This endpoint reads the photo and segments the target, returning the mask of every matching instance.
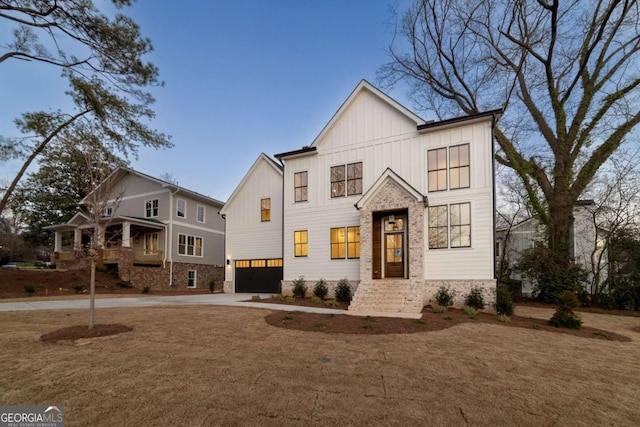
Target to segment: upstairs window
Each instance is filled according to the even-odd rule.
[[[111,207],[106,207],[102,212],[101,216],[107,218],[112,216],[113,214],[113,208]]]
[[[201,223],[205,223],[206,215],[206,210],[205,206],[201,205],[197,205],[197,222]]]
[[[176,214],[177,217],[185,218],[186,216],[186,201],[182,199],[177,199]]]
[[[452,248],[469,247],[471,246],[471,228],[470,207],[470,203],[462,203],[458,204],[454,204],[450,205],[450,230],[451,240],[450,244]]]
[[[261,222],[269,222],[271,218],[270,214],[271,206],[271,199],[269,198],[264,198],[266,199],[261,199]]]
[[[295,202],[302,202],[308,200],[308,171],[300,172],[294,174],[294,198]]]
[[[449,148],[449,175],[450,189],[467,188],[470,186],[469,146],[470,145],[466,144]]]
[[[362,194],[362,162],[358,162],[345,165],[334,166],[330,168],[331,190],[331,198]]]
[[[428,192],[447,190],[446,170],[447,169],[446,148],[440,148],[442,149],[430,150],[428,152]]]
[[[150,217],[158,217],[159,203],[158,199],[152,199],[154,200],[149,200],[145,202],[145,217],[149,218]]]

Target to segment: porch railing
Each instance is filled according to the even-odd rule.
[[[158,250],[156,251],[140,249],[133,249],[133,262],[135,263],[148,264],[152,264],[156,265],[161,263],[163,259],[163,251]]]

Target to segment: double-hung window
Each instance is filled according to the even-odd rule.
[[[428,229],[429,249],[438,249],[471,247],[471,212],[470,203],[460,203],[456,204],[428,207]]]
[[[301,230],[299,231],[294,231],[294,253],[295,257],[304,257],[308,256],[308,230]]]
[[[206,215],[206,210],[205,206],[201,205],[197,205],[197,222],[201,223],[205,223]]]
[[[308,200],[308,174],[307,170],[302,172],[294,173],[294,198],[295,202],[302,202]]]
[[[176,208],[176,216],[178,217],[185,218],[186,216],[186,201],[183,199],[177,199]]]
[[[331,228],[330,233],[331,259],[354,259],[360,257],[360,226],[353,226],[351,227],[347,227]]]
[[[149,200],[145,202],[145,217],[149,218],[150,217],[156,217],[158,216],[159,206],[159,200],[157,199],[152,199],[154,200]]]
[[[427,154],[428,184],[428,191],[431,192],[466,188],[470,188],[470,157],[469,144],[461,144],[463,145],[453,146],[448,148],[441,148],[429,150]]]
[[[188,256],[203,257],[203,238],[195,236],[182,234],[178,234],[178,254]]]
[[[261,199],[261,222],[269,222],[271,219],[270,210],[271,212],[271,199],[269,198],[263,198],[265,199]]]

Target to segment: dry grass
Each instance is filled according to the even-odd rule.
[[[436,332],[382,335],[327,334],[274,328],[265,322],[266,310],[208,306],[97,310],[98,323],[121,323],[133,327],[133,331],[109,337],[88,339],[77,342],[42,343],[41,334],[87,321],[87,311],[65,311],[0,313],[4,333],[0,337],[0,402],[5,405],[30,404],[64,404],[67,425],[386,425],[620,425],[638,425],[640,419],[637,405],[640,389],[637,362],[640,355],[640,334],[631,330],[640,326],[640,319],[584,313],[584,325],[626,334],[633,340],[627,343],[579,338],[574,336],[481,323],[466,323]],[[551,317],[544,309],[528,308],[519,315]]]

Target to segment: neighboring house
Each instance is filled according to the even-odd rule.
[[[339,279],[347,278],[356,292],[349,310],[364,312],[396,312],[419,313],[425,304],[432,303],[438,287],[448,286],[457,292],[456,302],[458,306],[474,285],[483,289],[488,305],[495,300],[494,257],[494,211],[493,126],[501,111],[497,110],[438,122],[426,122],[366,81],[361,81],[310,146],[275,155],[281,166],[262,154],[239,185],[223,210],[227,223],[225,287],[228,291],[275,292],[271,284],[243,281],[243,277],[253,274],[259,277],[263,272],[243,270],[262,267],[265,262],[282,263],[281,293],[291,293],[294,279],[304,276],[311,292],[316,281],[323,278],[328,282],[332,293]],[[261,221],[264,198],[271,199],[271,221]]]
[[[109,194],[100,222],[105,248],[102,252],[102,263],[117,269],[120,278],[136,286],[197,288],[207,287],[211,278],[215,278],[220,282],[223,278],[224,248],[224,219],[218,214],[224,204],[217,200],[121,166],[111,174],[100,186]],[[91,233],[92,223],[84,213],[78,213],[65,224],[47,227],[55,233],[55,243],[53,260],[58,268],[83,268],[88,262],[84,252]],[[87,197],[80,204],[88,205],[91,198]],[[71,241],[73,245],[63,246],[63,241]],[[70,237],[64,240],[65,234]]]
[[[586,292],[591,292],[596,284],[602,284],[608,276],[606,241],[608,237],[608,232],[594,223],[594,212],[595,204],[593,200],[579,200],[574,209],[574,220],[571,232],[571,241],[570,253],[573,261],[589,272],[589,279],[585,286]],[[546,247],[545,227],[535,218],[529,218],[510,227],[502,227],[496,230],[496,242],[495,253],[498,270],[503,269],[506,275],[513,279],[522,281],[522,291],[524,295],[532,295],[534,284],[522,277],[516,267],[526,250],[536,247]]]

